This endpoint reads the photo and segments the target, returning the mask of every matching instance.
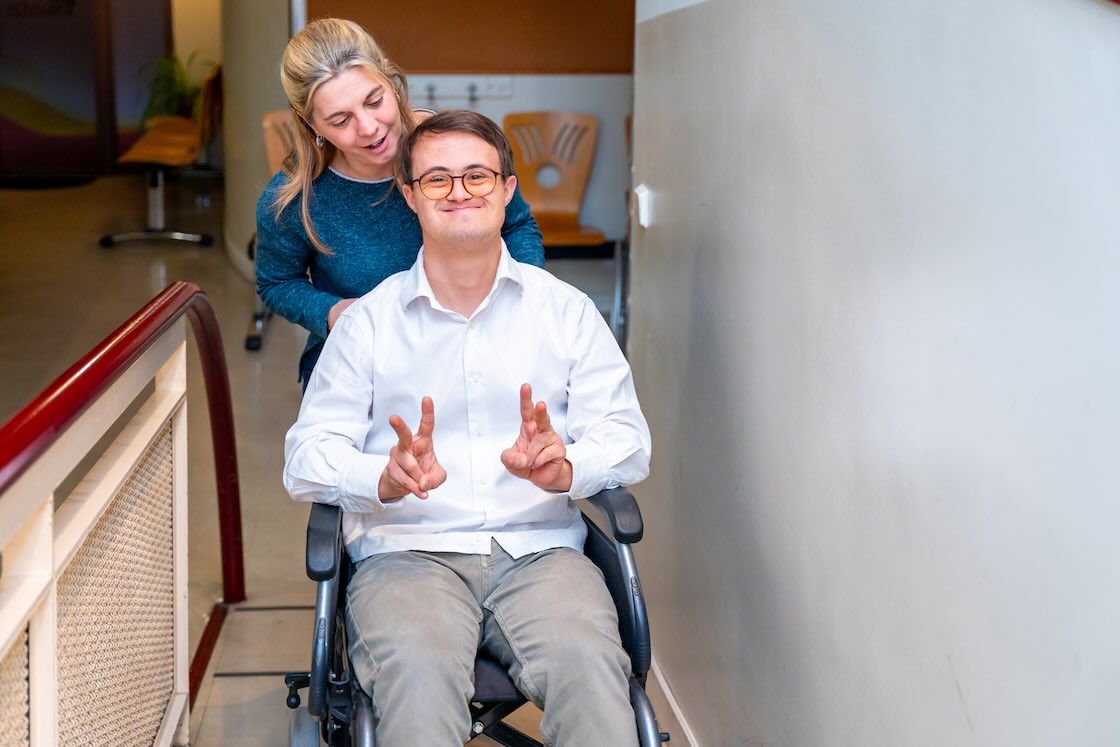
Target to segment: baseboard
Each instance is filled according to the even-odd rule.
[[[668,705],[676,722],[675,726],[679,727],[681,734],[673,733],[671,744],[675,747],[701,747],[689,725],[672,690],[658,664],[655,658],[651,660],[650,676],[656,681],[658,689]]]

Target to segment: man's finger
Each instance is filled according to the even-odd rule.
[[[553,431],[545,402],[541,401],[536,404],[534,412],[534,416],[536,423],[538,433],[549,433]]]
[[[520,410],[523,423],[527,423],[533,421],[533,411],[532,390],[530,384],[525,383],[521,386],[520,393]]]
[[[398,447],[394,447],[390,452],[390,466],[395,465],[402,475],[406,475],[414,484],[419,481],[425,472],[415,457],[409,452]]]
[[[417,435],[420,437],[430,437],[434,431],[434,405],[433,400],[429,397],[425,396],[422,400],[421,405],[421,417]]]
[[[517,473],[526,469],[528,460],[524,454],[515,448],[511,448],[504,450],[501,454],[501,460],[503,464],[510,472]]]
[[[549,463],[559,461],[566,457],[566,449],[562,443],[558,441],[554,441],[540,451],[534,460],[531,466],[531,470],[537,470]]]
[[[387,466],[387,473],[390,481],[394,488],[394,492],[416,493],[419,488],[414,479],[407,474],[398,462],[391,461]]]
[[[525,469],[532,469],[537,462],[539,454],[545,449],[557,440],[557,435],[550,433],[548,434],[539,434],[523,445],[520,450],[524,460],[523,464]]]
[[[437,463],[428,471],[429,479],[429,490],[435,489],[441,486],[446,480],[447,475],[445,470]]]
[[[421,499],[428,499],[428,489],[435,486],[426,483],[431,483],[430,478],[421,471],[418,475],[405,469],[403,465],[397,462],[391,462],[389,466],[389,473],[390,479],[396,486],[395,491],[409,493]]]
[[[389,423],[397,435],[400,448],[408,453],[412,453],[412,443],[413,439],[411,430],[399,415],[392,415],[389,419]]]

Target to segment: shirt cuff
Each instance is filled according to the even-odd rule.
[[[566,459],[572,464],[572,484],[568,492],[569,498],[578,499],[586,498],[599,492],[607,482],[609,467],[598,446],[593,444],[582,444],[577,442],[566,446]]]
[[[339,503],[346,512],[365,513],[392,509],[399,506],[403,501],[384,503],[378,498],[378,486],[380,477],[388,462],[388,456],[359,453],[339,472]]]

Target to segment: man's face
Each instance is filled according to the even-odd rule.
[[[453,179],[451,192],[445,197],[435,200],[425,195],[416,182],[403,186],[404,197],[419,219],[426,243],[474,240],[499,237],[505,217],[505,207],[512,197],[516,181],[514,176],[503,178],[499,173],[492,192],[483,196],[471,195],[460,178]],[[418,179],[433,172],[457,177],[476,169],[488,169],[500,173],[501,166],[496,148],[475,135],[461,132],[424,135],[413,148],[413,178]]]

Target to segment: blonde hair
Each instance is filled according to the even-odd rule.
[[[333,253],[319,238],[312,224],[309,207],[311,185],[323,172],[334,156],[335,148],[327,141],[321,148],[315,145],[316,134],[308,122],[312,117],[312,101],[319,87],[351,68],[360,67],[388,82],[395,90],[398,101],[402,141],[415,125],[415,116],[409,103],[407,81],[403,71],[387,57],[372,36],[358,24],[344,19],[328,18],[313,21],[291,39],[285,49],[280,64],[280,79],[289,102],[296,115],[296,134],[293,151],[283,161],[282,171],[288,178],[277,194],[273,207],[277,218],[299,196],[301,220],[314,249],[325,254]],[[391,180],[387,189],[394,188]]]

